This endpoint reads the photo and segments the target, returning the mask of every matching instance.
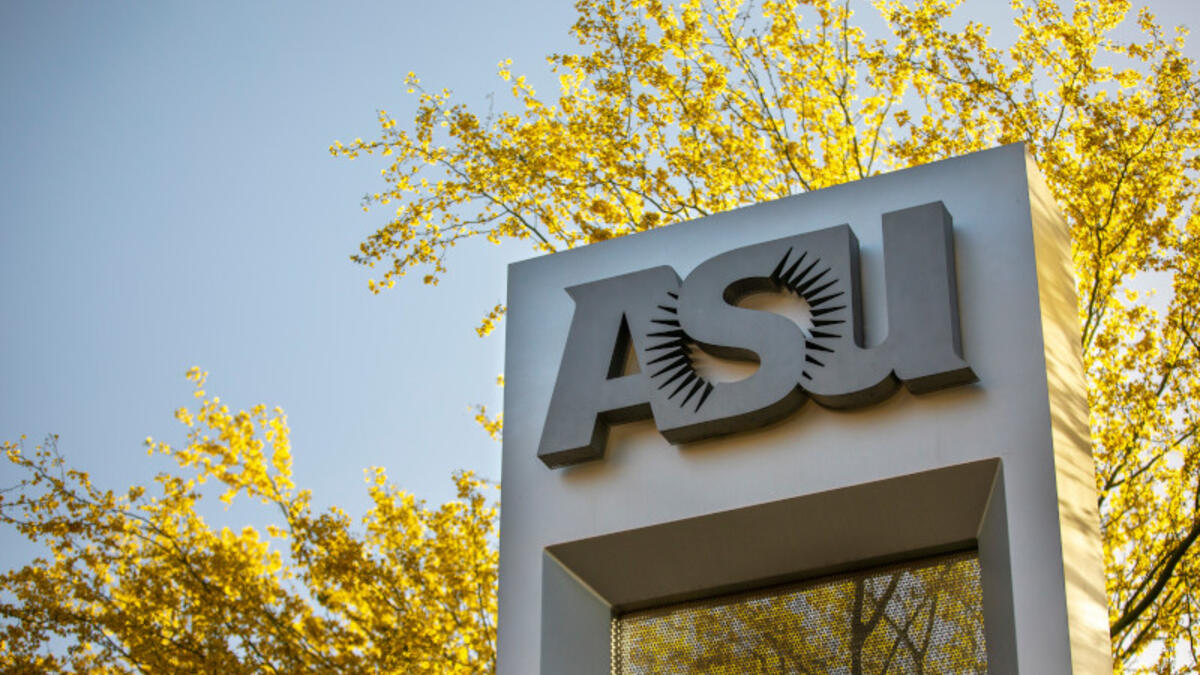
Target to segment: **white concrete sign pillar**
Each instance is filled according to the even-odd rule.
[[[509,270],[499,613],[499,673],[609,673],[609,619],[625,611],[965,549],[978,550],[989,670],[995,673],[1111,673],[1104,586],[1076,303],[1067,229],[1023,145],[1010,145],[514,264]],[[745,301],[766,292],[801,298],[809,313],[803,326]],[[751,363],[743,380],[721,380],[697,365],[698,353]]]

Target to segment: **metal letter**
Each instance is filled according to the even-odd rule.
[[[609,425],[649,418],[651,414],[646,364],[642,359],[649,333],[675,329],[651,323],[650,318],[657,299],[678,290],[679,278],[671,267],[663,266],[566,288],[575,303],[575,309],[538,451],[539,458],[550,468],[601,458],[604,453]],[[637,355],[641,372],[622,376],[620,370],[631,347]]]
[[[882,344],[866,350],[862,346],[861,307],[858,278],[858,246],[851,236],[850,256],[850,330],[841,330],[839,338],[829,344],[831,351],[819,357],[825,367],[810,371],[812,378],[800,383],[816,402],[830,408],[858,408],[885,400],[903,383],[914,394],[977,381],[976,376],[963,359],[961,353],[951,216],[940,201],[883,214],[883,252],[887,303],[888,335]]]

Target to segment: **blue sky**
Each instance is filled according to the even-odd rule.
[[[403,75],[412,69],[431,88],[449,87],[475,107],[486,106],[485,94],[507,88],[495,75],[497,61],[508,58],[536,84],[549,82],[543,55],[572,48],[573,8],[563,0],[500,3],[475,0],[436,3],[397,1],[384,3],[246,2],[172,3],[0,2],[0,111],[4,153],[0,159],[0,393],[0,439],[58,433],[67,459],[117,490],[147,480],[166,465],[146,457],[142,441],[148,435],[174,443],[184,437],[171,412],[194,401],[182,374],[193,364],[210,371],[209,390],[237,409],[261,402],[286,408],[294,435],[297,483],[313,488],[318,505],[339,504],[355,515],[366,507],[362,469],[384,465],[399,485],[435,502],[451,497],[450,473],[462,467],[499,479],[500,447],[471,421],[470,403],[500,407],[495,375],[502,371],[502,335],[479,340],[472,329],[488,308],[504,299],[504,264],[531,254],[525,246],[456,248],[443,284],[431,289],[412,279],[380,297],[366,291],[367,270],[349,263],[348,255],[386,216],[358,208],[360,196],[381,186],[378,161],[333,159],[326,150],[330,142],[374,135],[379,107],[405,120],[413,99],[404,92]],[[1168,25],[1185,16],[1186,1],[1155,5]],[[17,478],[3,466],[0,485]]]
[[[435,502],[451,498],[451,472],[466,467],[498,480],[500,447],[472,422],[471,403],[501,406],[495,376],[502,371],[502,334],[480,340],[472,329],[489,308],[504,298],[505,263],[532,254],[526,247],[461,246],[450,260],[451,272],[436,289],[412,280],[379,297],[367,291],[368,272],[347,259],[360,240],[383,221],[383,212],[362,213],[358,200],[381,185],[378,162],[335,159],[326,150],[332,142],[376,133],[376,110],[383,107],[403,119],[413,100],[403,86],[403,74],[414,69],[433,87],[450,86],[474,105],[505,85],[494,73],[502,58],[544,73],[542,53],[568,47],[573,10],[567,2],[493,3],[463,0],[452,3],[171,3],[9,2],[0,4],[0,90],[4,153],[0,163],[0,307],[2,311],[0,439],[57,433],[67,461],[90,471],[97,483],[119,489],[148,480],[167,464],[147,457],[142,442],[147,435],[172,443],[183,439],[173,409],[194,403],[183,375],[193,363],[210,372],[208,389],[237,410],[260,402],[285,408],[294,437],[297,483],[312,487],[318,504],[338,503],[354,515],[367,507],[361,472],[367,466],[384,465],[398,484]],[[0,466],[0,485],[16,481],[12,470]]]

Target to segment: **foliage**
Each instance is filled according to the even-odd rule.
[[[174,459],[178,470],[159,473],[154,491],[138,485],[121,494],[96,488],[86,473],[66,468],[53,436],[30,455],[19,444],[4,443],[7,460],[23,479],[0,495],[0,523],[45,546],[52,555],[0,576],[0,670],[7,672],[196,672],[477,673],[494,668],[497,508],[486,500],[484,483],[465,472],[455,477],[459,498],[433,510],[390,484],[382,468],[366,472],[372,509],[357,523],[337,507],[319,513],[312,507],[310,493],[293,485],[289,431],[282,410],[260,407],[234,413],[216,397],[204,398],[204,374],[193,368],[198,409],[179,408],[175,416],[189,428],[186,446],[177,448],[147,438],[148,450]],[[264,529],[213,529],[196,511],[206,480],[225,490],[219,499],[231,504],[239,497],[265,507],[275,522]]]
[[[1183,55],[1184,33],[1166,34],[1147,9],[1133,13],[1127,0],[1077,1],[1068,13],[1054,0],[1013,0],[1013,38],[1007,46],[993,46],[988,28],[972,22],[955,29],[955,0],[875,0],[887,37],[869,36],[846,5],[827,0],[765,0],[757,7],[730,0],[687,0],[675,6],[656,0],[578,0],[578,53],[548,57],[560,84],[555,96],[541,97],[503,61],[498,75],[511,85],[513,111],[481,118],[444,90],[430,93],[411,72],[406,79],[419,107],[410,130],[381,110],[379,138],[332,146],[331,153],[352,158],[375,152],[388,156],[384,189],[365,200],[364,208],[396,202],[394,216],[363,242],[354,260],[384,267],[376,292],[416,269],[436,283],[448,248],[473,238],[530,240],[539,252],[558,250],[1011,142],[1023,142],[1038,163],[1071,227],[1107,567],[1111,631],[1116,667],[1196,672],[1200,517],[1200,347],[1196,309],[1200,300],[1200,220],[1196,207],[1200,138],[1200,83],[1195,64]],[[499,317],[499,307],[484,320],[484,334]]]

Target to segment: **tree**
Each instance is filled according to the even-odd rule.
[[[145,673],[149,672],[280,673],[477,673],[494,669],[497,511],[485,496],[486,485],[466,472],[455,476],[459,498],[433,510],[392,485],[381,468],[366,472],[372,508],[357,524],[337,507],[319,513],[312,507],[310,493],[293,485],[289,431],[282,410],[260,407],[234,413],[215,396],[204,399],[204,374],[193,368],[198,409],[180,408],[175,415],[189,430],[184,448],[147,439],[148,450],[174,459],[178,470],[159,473],[154,491],[138,485],[121,494],[96,488],[86,473],[66,468],[53,436],[27,456],[19,443],[4,443],[7,459],[24,479],[0,494],[0,523],[45,546],[51,555],[0,576],[0,671],[13,672]],[[213,529],[195,510],[207,480],[225,489],[220,499],[228,504],[239,498],[264,506],[276,524],[264,529]]]
[[[1015,38],[1005,48],[991,45],[989,28],[975,23],[952,29],[956,0],[875,0],[887,36],[868,36],[846,1],[765,0],[758,6],[731,0],[688,0],[672,7],[659,0],[578,0],[578,53],[549,56],[560,90],[543,98],[504,61],[498,75],[511,84],[513,111],[480,118],[446,91],[426,92],[412,72],[406,79],[419,107],[411,129],[402,128],[383,110],[379,137],[330,147],[334,155],[352,158],[377,152],[390,158],[383,171],[386,187],[365,199],[364,208],[398,202],[394,216],[363,242],[353,260],[385,269],[369,286],[377,293],[413,270],[436,284],[447,249],[472,238],[529,240],[538,251],[555,251],[1006,143],[1023,141],[1040,166],[1071,228],[1107,571],[1111,632],[1116,668],[1197,672],[1200,560],[1200,324],[1200,222],[1196,201],[1200,140],[1200,72],[1184,54],[1184,30],[1168,35],[1145,8],[1134,14],[1126,0],[1077,0],[1069,13],[1054,0],[1013,0]],[[486,334],[504,312],[496,306],[479,330]],[[1119,28],[1131,25],[1132,39],[1118,39]]]

